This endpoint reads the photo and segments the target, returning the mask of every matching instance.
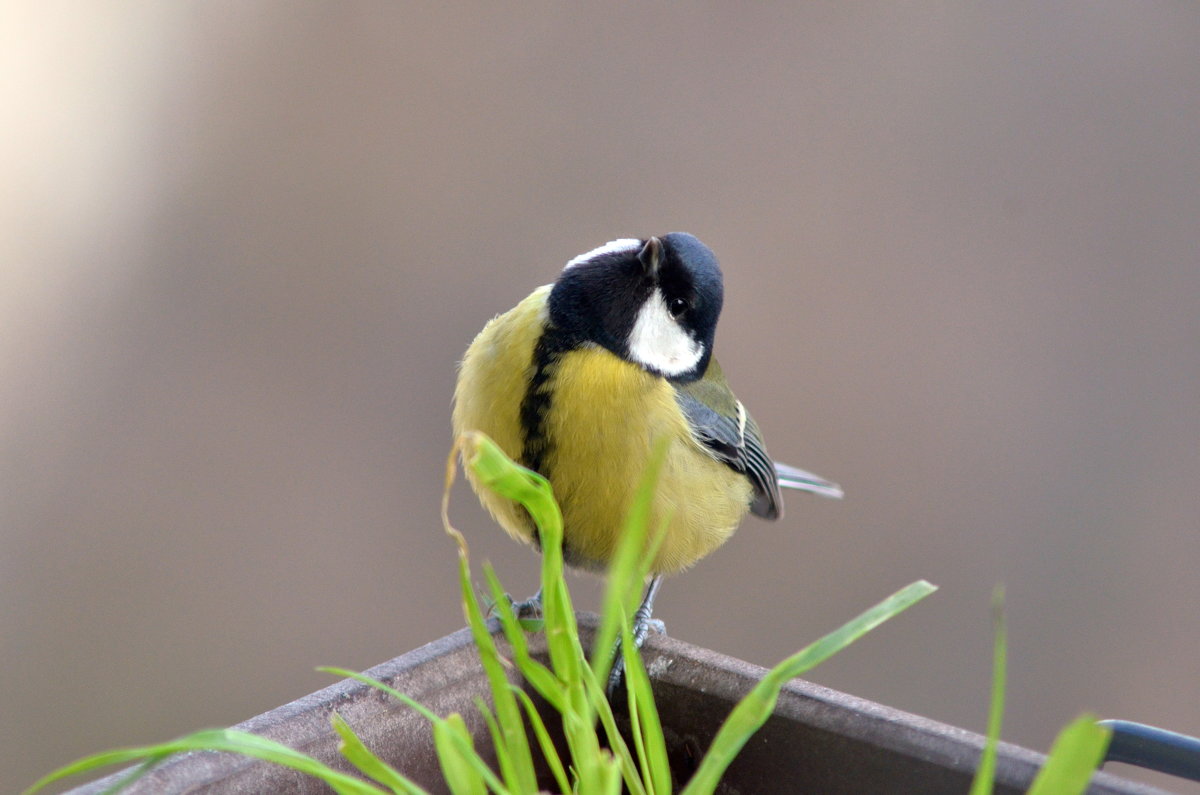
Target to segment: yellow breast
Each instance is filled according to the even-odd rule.
[[[651,529],[668,517],[667,532],[652,567],[652,573],[673,573],[691,565],[727,540],[747,511],[752,488],[745,477],[709,456],[693,439],[669,383],[599,347],[586,347],[563,354],[553,367],[544,430],[549,446],[543,467],[563,511],[565,552],[571,564],[596,571],[605,568],[613,556],[623,521],[656,439],[669,438],[669,449],[651,512]],[[509,312],[491,321],[471,345],[463,361],[455,393],[454,431],[481,430],[493,438],[512,457],[520,462],[524,439],[519,412],[533,369],[533,350],[544,324],[548,289],[544,286]],[[533,532],[526,514],[513,503],[477,488],[483,503],[511,536],[529,542]]]

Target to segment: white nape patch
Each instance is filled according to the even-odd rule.
[[[680,375],[693,369],[703,356],[704,346],[693,339],[669,313],[661,290],[656,288],[638,311],[637,317],[628,339],[628,347],[632,360],[666,376]]]
[[[609,242],[588,252],[579,255],[573,258],[566,263],[564,270],[587,263],[606,254],[628,252],[638,250],[643,246],[642,241],[635,239],[618,239]]]

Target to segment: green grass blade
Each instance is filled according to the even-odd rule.
[[[771,670],[732,711],[722,726],[696,772],[683,791],[684,795],[693,795],[714,791],[723,773],[752,735],[771,715],[781,689],[787,681],[802,674],[842,649],[864,634],[936,590],[934,586],[922,580],[911,584],[781,663]]]
[[[488,629],[471,581],[466,548],[462,545],[459,557],[460,581],[464,613],[474,639],[479,657],[490,687],[501,731],[501,742],[496,749],[503,779],[509,787],[521,792],[536,791],[536,784],[528,738],[525,733],[520,709],[509,687],[508,675],[492,635]]]
[[[563,576],[562,539],[562,517],[548,481],[540,475],[515,463],[487,436],[478,432],[467,432],[460,437],[457,444],[462,451],[463,460],[482,485],[509,499],[516,501],[528,511],[538,528],[542,554],[542,587],[546,642],[553,668],[564,682],[577,682],[581,655],[575,654],[579,644],[575,615]],[[443,497],[443,514],[447,511],[448,487]],[[466,543],[456,531],[452,531],[462,548]],[[444,516],[448,531],[452,530]],[[453,478],[448,473],[447,482]]]
[[[501,770],[512,770],[513,764],[506,746],[503,732],[495,716],[486,703],[482,698],[476,696],[475,701],[476,707],[483,718],[491,736],[494,750],[497,756],[498,764]],[[506,779],[506,784],[517,792],[524,792],[519,783],[510,779]]]
[[[592,643],[591,664],[582,672],[591,702],[603,726],[615,759],[629,792],[639,794],[653,788],[656,774],[661,783],[661,773],[667,770],[647,770],[645,760],[656,757],[656,748],[651,748],[648,755],[639,714],[635,708],[629,711],[634,725],[642,728],[642,731],[634,731],[635,744],[642,743],[636,759],[617,729],[611,706],[599,683],[607,681],[614,660],[612,652],[619,633],[629,631],[628,618],[638,604],[650,566],[664,537],[660,528],[653,541],[647,542],[651,500],[668,449],[665,441],[656,442],[624,526],[608,576],[601,621]],[[650,721],[657,725],[657,712]],[[656,743],[664,745],[661,735]]]
[[[562,551],[562,518],[548,481],[541,476],[514,463],[487,437],[480,434],[467,442],[477,452],[467,460],[481,481],[501,494],[522,504],[537,524],[542,548],[542,586],[545,639],[554,674],[562,685],[565,727],[569,725],[574,729],[565,729],[573,757],[581,767],[581,780],[586,778],[585,769],[589,769],[599,753],[599,744],[592,726],[594,716],[586,699],[581,697],[583,690],[581,675],[584,659],[574,611],[565,581]]]
[[[72,776],[87,774],[112,765],[141,761],[140,765],[130,771],[105,791],[104,795],[119,792],[128,787],[152,770],[155,766],[175,753],[173,750],[154,752],[159,746],[146,746],[103,751],[80,758],[49,773],[23,791],[22,795],[30,795],[53,783]]]
[[[318,670],[362,682],[391,696],[416,710],[430,721],[434,727],[446,721],[408,695],[365,674],[346,669],[331,667],[322,667]],[[473,748],[468,735],[465,740],[456,733],[452,732],[447,735],[451,742],[455,742],[460,756],[467,759],[472,766],[496,792],[505,789],[500,780]]]
[[[528,719],[549,768],[561,792],[568,793],[572,791],[568,776],[561,759],[544,722],[528,694],[514,685],[514,692],[525,708]]]
[[[646,791],[650,795],[670,795],[672,791],[671,775],[662,725],[654,700],[651,684],[638,650],[634,647],[629,622],[622,620],[622,651],[625,670],[626,691],[633,738]]]
[[[124,791],[149,772],[160,762],[168,756],[156,756],[148,759],[129,772],[129,775],[120,778],[111,786],[105,789],[102,795],[116,795]]]
[[[1034,780],[1028,795],[1072,795],[1085,792],[1094,773],[1103,760],[1111,738],[1111,729],[1098,725],[1096,716],[1086,713],[1065,727],[1058,735],[1051,749],[1045,764]]]
[[[624,737],[618,727],[611,706],[601,685],[589,668],[584,670],[584,681],[589,699],[602,726],[611,751],[621,768],[622,774],[631,795],[646,795],[645,790],[633,752],[629,748]]]
[[[881,624],[894,617],[938,589],[925,580],[919,580],[905,587],[876,605],[781,663],[768,676],[779,670],[778,676],[786,680],[799,676],[835,654]]]
[[[75,760],[47,774],[23,791],[23,795],[31,795],[53,783],[72,776],[90,773],[108,766],[148,760],[154,764],[175,752],[174,750],[160,751],[160,746],[146,746],[114,749],[96,753]],[[134,771],[141,775],[145,771]]]
[[[555,512],[544,524],[540,524],[542,543],[542,568],[541,577],[545,626],[545,638],[552,667],[559,679],[568,687],[578,686],[580,679],[580,668],[583,664],[583,656],[574,609],[566,586],[562,553],[562,529],[561,516]]]
[[[648,570],[655,556],[663,534],[657,532],[653,549],[647,549],[652,502],[668,447],[666,438],[661,438],[656,441],[625,521],[616,553],[607,573],[607,585],[601,611],[601,621],[592,644],[591,667],[599,681],[607,681],[612,662],[612,651],[624,617],[632,614],[638,603]]]
[[[470,746],[470,734],[462,717],[457,713],[453,713],[444,720],[433,725],[433,738],[444,779],[453,795],[486,795],[487,789],[484,778],[469,756],[463,753],[461,747],[463,740]],[[502,786],[496,792],[505,791]]]
[[[408,695],[376,679],[360,672],[331,666],[322,666],[315,669],[321,672],[355,680],[368,685],[395,698],[416,711],[432,723],[442,720],[442,718]]]
[[[561,516],[547,480],[537,473],[515,463],[485,434],[478,432],[466,432],[458,441],[466,466],[470,467],[480,483],[500,495],[524,505],[539,526],[558,524],[561,529]]]
[[[581,792],[592,786],[600,772],[599,766],[606,752],[602,751],[595,725],[596,713],[586,694],[584,682],[579,681],[567,687],[567,710],[562,714],[564,735],[570,754],[571,761],[578,774]],[[586,665],[580,664],[580,670],[587,669]],[[579,659],[582,663],[582,654]]]
[[[166,743],[149,746],[112,750],[85,757],[48,774],[26,790],[26,795],[30,795],[51,783],[78,773],[88,772],[112,764],[120,764],[187,751],[222,751],[240,754],[279,764],[320,779],[341,795],[363,795],[385,792],[370,783],[338,771],[319,761],[267,738],[231,729],[213,729],[200,731]]]
[[[581,670],[586,667],[570,596],[565,584],[562,551],[562,519],[548,482],[539,475],[515,464],[505,456],[493,442],[482,434],[468,433],[459,438],[464,460],[482,484],[523,505],[537,524],[542,548],[542,588],[546,643],[553,671],[562,684],[563,722],[564,731],[578,775],[581,791],[592,786],[595,776],[603,774],[599,767],[602,756],[594,726],[595,714],[586,694]],[[466,542],[454,531],[462,548]]]
[[[548,567],[557,569],[557,575],[548,588],[543,587],[546,637],[553,658],[556,652],[569,663],[570,656],[566,649],[579,646],[577,625],[562,575],[562,518],[548,481],[540,475],[514,463],[485,434],[464,434],[461,442],[466,463],[484,486],[523,505],[537,524],[542,544],[544,577]],[[508,678],[471,586],[465,539],[455,531],[460,547],[460,582],[463,591],[464,607],[492,692],[495,712],[507,753],[498,755],[506,783],[518,791],[536,791],[536,783],[529,741],[516,699],[509,687]],[[557,693],[544,675],[541,682],[552,700]],[[526,661],[532,670],[532,663],[526,654]]]
[[[514,661],[524,677],[547,702],[558,711],[561,711],[563,702],[562,687],[558,679],[551,670],[530,655],[525,633],[519,623],[505,594],[503,587],[490,564],[484,563],[484,573],[505,635],[511,647]]]
[[[595,778],[589,784],[586,793],[590,795],[620,795],[621,789],[622,777],[618,763],[610,757],[602,759],[596,768],[597,772]],[[581,795],[585,792],[581,790]]]
[[[1001,732],[1005,700],[1006,676],[1007,665],[1006,628],[1004,605],[1004,589],[998,586],[994,591],[992,604],[994,633],[993,672],[986,742],[969,795],[990,795],[993,791],[997,757],[998,744]]]
[[[529,745],[518,705],[509,688],[508,676],[492,635],[488,630],[472,586],[466,559],[464,555],[460,559],[460,583],[463,590],[464,608],[484,671],[488,679],[500,725],[502,742],[495,749],[504,781],[518,792],[537,791]]]
[[[331,714],[331,725],[341,739],[339,751],[353,766],[365,775],[388,788],[397,795],[425,795],[426,791],[388,765],[366,746],[349,725],[337,712]]]

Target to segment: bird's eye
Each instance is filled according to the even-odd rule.
[[[670,300],[668,307],[670,313],[674,318],[678,318],[684,314],[689,307],[688,302],[682,298],[675,298]]]

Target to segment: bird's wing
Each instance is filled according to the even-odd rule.
[[[756,425],[741,403],[735,399],[723,382],[716,383],[704,379],[690,384],[677,386],[675,391],[677,401],[689,423],[693,436],[715,458],[748,477],[753,487],[752,512],[766,519],[775,519],[782,515],[782,502],[775,467],[765,449],[764,443]],[[714,397],[731,399],[733,411],[727,414],[711,408],[712,400],[701,400]],[[715,395],[703,394],[715,390],[720,393]]]

